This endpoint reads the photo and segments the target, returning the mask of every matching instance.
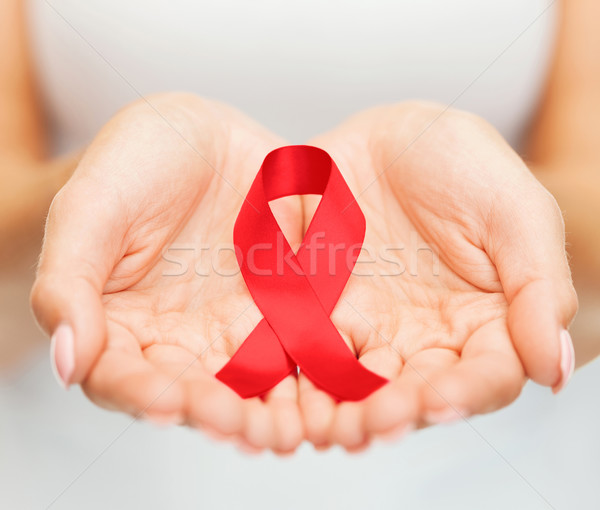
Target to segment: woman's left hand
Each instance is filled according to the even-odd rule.
[[[335,130],[310,142],[328,151],[339,166],[366,217],[367,231],[361,258],[330,318],[364,365],[392,381],[361,402],[337,403],[300,374],[300,404],[308,437],[317,447],[338,443],[351,450],[363,448],[374,435],[399,434],[411,428],[448,421],[498,409],[516,399],[527,377],[556,391],[566,383],[573,368],[572,343],[566,329],[576,313],[577,302],[566,257],[562,216],[553,197],[538,183],[523,162],[488,124],[472,115],[424,103],[405,103],[396,106],[377,108],[359,114]],[[306,226],[315,210],[317,199],[305,198]]]

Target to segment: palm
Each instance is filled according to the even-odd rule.
[[[242,437],[246,445],[284,450],[294,449],[301,437],[301,424],[296,402],[296,380],[291,376],[273,389],[264,401],[257,398],[244,401],[214,377],[260,320],[260,314],[253,302],[237,269],[231,236],[235,219],[247,190],[265,154],[283,142],[237,115],[225,113],[223,123],[227,122],[229,135],[216,160],[225,162],[208,170],[198,154],[169,137],[158,136],[148,142],[161,158],[149,158],[144,168],[144,185],[126,197],[137,219],[129,228],[133,234],[109,277],[103,298],[107,319],[108,345],[83,387],[94,400],[131,409],[135,413],[142,411],[154,418],[170,420],[175,413],[178,419],[221,435]],[[278,213],[289,236],[301,235],[301,202],[297,197],[278,203]],[[168,416],[161,416],[161,404],[169,409]],[[280,426],[285,421],[285,430]]]
[[[521,161],[491,129],[458,113],[439,118],[439,109],[408,104],[370,110],[310,142],[327,150],[338,164],[367,218],[365,250],[330,318],[363,364],[391,381],[364,401],[338,404],[304,377],[287,377],[263,398],[242,399],[213,376],[239,348],[261,317],[239,273],[231,245],[233,226],[244,196],[267,152],[286,143],[232,109],[188,95],[168,94],[156,99],[152,109],[143,101],[124,110],[101,131],[50,210],[39,272],[32,294],[34,312],[47,332],[66,322],[74,331],[76,363],[66,382],[80,382],[90,398],[101,405],[168,422],[180,421],[235,439],[245,445],[285,452],[295,449],[304,435],[318,447],[337,442],[352,450],[366,445],[372,436],[495,409],[517,397],[526,374],[540,383],[559,388],[564,378],[558,335],[575,314],[576,301],[564,252],[564,230],[556,203],[535,181]],[[319,197],[281,198],[270,205],[289,243],[298,246],[317,205]]]
[[[352,448],[363,446],[368,440],[368,428],[382,432],[396,422],[423,424],[428,418],[437,421],[493,409],[506,404],[517,396],[524,381],[524,372],[511,342],[507,326],[507,302],[494,265],[483,248],[475,243],[483,230],[482,209],[493,207],[494,191],[486,192],[483,182],[493,182],[495,175],[482,175],[476,162],[444,147],[455,134],[444,125],[433,127],[382,175],[377,177],[396,154],[389,154],[398,149],[385,139],[388,131],[383,127],[380,133],[372,113],[358,117],[337,131],[316,139],[314,143],[328,150],[343,172],[366,217],[367,227],[363,252],[331,319],[366,366],[393,381],[394,393],[386,387],[363,403],[345,403],[333,409],[333,403],[304,379],[300,384],[311,397],[303,402],[310,423],[311,406],[329,407],[332,421],[329,438]],[[317,443],[326,443],[326,433],[316,425],[312,432]],[[307,198],[306,215],[311,216],[317,201]]]

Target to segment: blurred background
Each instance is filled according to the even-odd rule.
[[[335,126],[350,114],[373,105],[412,99],[432,100],[476,113],[491,122],[526,160],[543,183],[555,194],[566,217],[569,247],[582,307],[572,331],[580,362],[593,358],[600,342],[600,165],[595,149],[585,153],[578,144],[594,147],[600,129],[600,13],[596,0],[567,1],[584,7],[571,9],[566,1],[466,0],[286,2],[226,0],[221,2],[145,1],[7,0],[0,9],[0,105],[0,468],[0,508],[324,508],[597,509],[600,468],[600,362],[596,359],[577,371],[568,387],[555,397],[548,389],[528,383],[521,397],[506,409],[465,422],[418,431],[399,443],[378,444],[362,454],[350,455],[336,449],[321,454],[305,444],[294,457],[282,459],[266,453],[254,458],[238,452],[232,445],[216,443],[198,432],[180,428],[166,430],[94,407],[76,387],[64,393],[51,376],[47,341],[35,326],[28,305],[45,213],[55,192],[65,183],[80,151],[118,109],[143,95],[158,91],[185,90],[228,102],[296,144]],[[30,156],[16,150],[13,136],[22,127],[17,105],[34,100],[46,148],[34,147]],[[564,143],[559,127],[568,131],[576,141]]]

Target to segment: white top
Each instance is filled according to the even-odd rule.
[[[545,74],[554,33],[554,9],[543,13],[550,0],[484,2],[480,0],[320,1],[285,2],[228,0],[216,2],[86,0],[30,0],[33,45],[43,93],[51,117],[59,151],[84,144],[117,109],[143,94],[164,90],[187,90],[229,102],[296,143],[331,127],[351,113],[374,104],[416,98],[450,102],[488,118],[515,145],[536,103]],[[349,456],[338,449],[322,454],[305,444],[296,456],[281,460],[268,453],[257,458],[239,454],[231,445],[215,443],[191,429],[159,430],[146,423],[130,424],[131,418],[97,409],[76,388],[64,395],[52,379],[45,351],[22,374],[0,386],[0,508],[43,508],[65,489],[55,508],[299,509],[326,508],[548,509],[546,499],[557,508],[588,508],[597,497],[596,480],[600,471],[597,431],[600,420],[600,404],[587,392],[600,383],[599,365],[580,371],[566,391],[555,399],[547,389],[530,384],[515,404],[499,412],[453,425],[420,431],[398,444],[376,446],[359,456]]]
[[[476,0],[328,1],[311,0],[299,2],[224,0],[208,2],[181,1],[52,0],[56,13],[42,0],[30,0],[34,44],[43,91],[63,147],[84,144],[119,108],[143,94],[160,91],[187,90],[231,103],[295,144],[332,127],[353,112],[376,104],[417,98],[449,103],[485,116],[511,141],[515,143],[537,100],[552,46],[554,13],[547,0],[484,2]]]

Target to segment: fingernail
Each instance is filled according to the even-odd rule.
[[[451,423],[457,421],[462,418],[466,418],[469,414],[464,411],[459,409],[453,408],[448,408],[443,410],[437,411],[429,411],[425,413],[424,418],[425,421],[430,424],[446,424]]]
[[[51,337],[51,361],[54,375],[59,383],[64,389],[68,389],[75,369],[74,336],[72,329],[69,325],[63,323],[58,326]]]
[[[566,385],[570,379],[574,371],[575,357],[573,344],[571,336],[567,330],[563,329],[560,335],[560,341],[561,355],[560,362],[561,378],[559,382],[552,390],[555,394],[562,390]]]
[[[377,434],[376,438],[384,442],[395,442],[400,440],[404,438],[416,428],[414,423],[408,423],[393,428],[385,432]]]

